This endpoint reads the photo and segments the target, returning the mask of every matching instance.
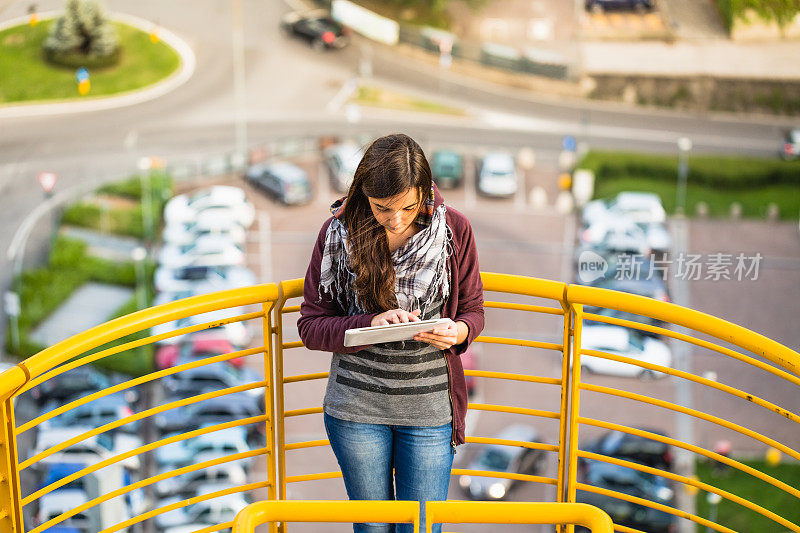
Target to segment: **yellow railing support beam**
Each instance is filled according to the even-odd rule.
[[[258,525],[270,522],[353,522],[412,523],[414,533],[419,533],[419,503],[408,501],[365,501],[352,500],[348,501],[264,501],[251,504],[237,514],[233,527],[233,533],[253,533]]]
[[[5,398],[0,405],[0,421],[3,425],[0,430],[0,530],[4,533],[23,533],[24,529],[22,514],[20,481],[19,476],[14,416],[14,407],[12,398]],[[11,373],[17,377],[24,372],[16,366],[18,372]]]
[[[431,501],[426,503],[425,512],[427,533],[430,533],[432,524],[437,523],[467,523],[564,524],[577,524],[588,528],[594,533],[613,533],[614,527],[612,520],[604,511],[591,505],[579,503],[533,503],[511,502]]]

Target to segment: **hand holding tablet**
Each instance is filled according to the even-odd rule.
[[[418,334],[424,332],[430,332],[437,328],[446,327],[452,322],[449,318],[436,319],[417,321],[360,328],[345,330],[344,345],[348,347],[406,340],[411,340]]]

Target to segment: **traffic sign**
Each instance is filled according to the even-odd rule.
[[[89,72],[85,67],[81,67],[77,70],[76,75],[76,81],[79,83],[89,79]]]
[[[56,184],[57,180],[57,174],[50,172],[41,172],[38,176],[38,181],[46,194],[50,194],[54,188]]]
[[[577,142],[574,136],[570,135],[565,135],[562,139],[562,146],[564,151],[573,152],[577,151]]]

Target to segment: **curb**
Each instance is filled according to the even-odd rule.
[[[125,23],[146,32],[158,26],[160,39],[173,48],[180,56],[181,64],[178,71],[154,85],[115,96],[95,97],[87,100],[52,103],[33,103],[11,104],[0,106],[0,118],[12,118],[66,114],[105,110],[129,106],[149,101],[162,96],[178,88],[191,78],[196,68],[196,58],[192,49],[185,41],[170,31],[144,19],[123,13],[109,13],[108,19]],[[26,15],[0,23],[0,30],[25,23],[29,20]],[[60,15],[62,11],[50,11],[39,14],[41,19],[50,18]]]

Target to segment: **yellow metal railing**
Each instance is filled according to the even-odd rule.
[[[419,531],[420,511],[419,502],[399,501],[263,501],[250,505],[238,513],[233,524],[233,533],[253,533],[256,527],[265,523],[281,521],[324,522],[367,522],[412,523],[414,533]],[[427,502],[425,506],[426,533],[430,533],[432,525],[438,523],[493,523],[516,524],[560,524],[567,523],[585,526],[593,533],[613,533],[613,524],[609,516],[598,508],[586,504],[479,502],[445,501],[441,502]]]
[[[325,438],[286,443],[286,420],[321,413],[320,403],[286,409],[284,400],[298,384],[320,382],[329,376],[325,369],[285,376],[284,351],[302,347],[289,325],[298,311],[303,282],[302,278],[190,298],[145,310],[108,322],[46,349],[2,374],[0,389],[3,422],[0,437],[0,532],[37,533],[66,521],[77,514],[171,477],[259,456],[265,465],[255,482],[189,498],[158,508],[153,508],[115,524],[103,524],[103,533],[122,530],[171,510],[227,494],[259,490],[267,501],[287,501],[287,485],[340,477],[341,472],[292,472],[297,451],[329,446]],[[718,531],[732,531],[724,525],[685,510],[578,482],[578,459],[602,461],[663,477],[678,485],[713,493],[768,518],[785,530],[800,532],[800,526],[760,504],[684,475],[578,449],[581,427],[614,430],[656,441],[747,473],[800,502],[800,490],[764,472],[700,446],[618,422],[581,416],[581,403],[596,397],[688,416],[745,436],[760,446],[775,448],[791,458],[800,459],[795,443],[785,443],[734,421],[640,392],[618,389],[584,381],[581,356],[591,356],[636,366],[687,381],[764,410],[796,429],[800,416],[786,407],[726,384],[687,372],[585,347],[581,343],[585,319],[649,332],[714,353],[742,366],[743,371],[758,372],[771,383],[800,392],[800,354],[761,335],[721,319],[683,307],[625,293],[519,276],[483,273],[487,314],[500,313],[551,321],[560,328],[559,341],[484,335],[476,339],[488,349],[493,346],[561,354],[559,376],[542,376],[489,370],[466,370],[467,375],[480,380],[502,380],[532,387],[558,387],[561,396],[552,411],[537,403],[533,392],[525,405],[469,404],[469,410],[557,423],[558,442],[521,442],[468,434],[468,443],[520,446],[552,454],[555,466],[553,477],[523,473],[502,473],[455,468],[451,474],[505,478],[554,487],[556,504],[575,504],[578,490],[607,496],[664,512]],[[16,426],[14,399],[54,377],[86,364],[148,344],[234,322],[257,323],[263,339],[256,346],[153,372],[76,400]],[[262,355],[264,379],[161,404],[67,439],[45,450],[28,453],[32,446],[19,447],[19,442],[32,440],[32,431],[56,417],[99,398],[207,364]],[[47,486],[35,488],[20,482],[20,473],[56,457],[77,444],[128,424],[211,398],[263,388],[265,401],[263,415],[230,421],[148,442],[137,448],[98,461]],[[89,474],[102,474],[102,469],[173,443],[229,428],[258,424],[266,436],[265,447],[159,473],[94,498],[72,509],[34,525],[29,519],[34,505],[43,497]],[[106,344],[136,332],[188,316],[249,306],[245,313],[105,348]],[[510,517],[478,502],[463,502],[463,506],[428,507],[444,522],[473,517],[489,523]],[[680,333],[661,327],[584,312],[584,307],[610,308],[688,328],[693,334]],[[350,521],[342,507],[319,512],[333,521]],[[272,530],[287,528],[291,515],[271,515]],[[570,531],[576,521],[559,518],[553,522]],[[202,529],[209,532],[231,527],[231,522]],[[637,531],[618,523],[616,531]],[[256,509],[275,511],[274,506],[264,505]]]

